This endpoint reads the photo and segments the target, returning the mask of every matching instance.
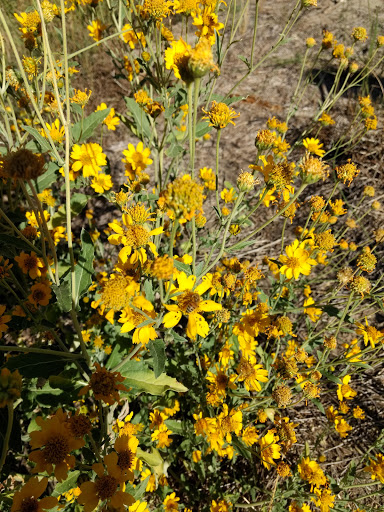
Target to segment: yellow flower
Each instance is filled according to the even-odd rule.
[[[90,37],[92,37],[95,41],[99,41],[102,39],[104,30],[108,27],[99,20],[97,19],[93,21],[92,21],[91,25],[88,25],[87,28],[89,32]]]
[[[342,380],[342,384],[338,384],[337,394],[338,398],[341,402],[345,399],[343,398],[349,399],[353,399],[357,394],[357,392],[350,387],[349,384],[351,377],[350,375],[345,375]]]
[[[102,147],[96,143],[87,143],[80,146],[76,144],[72,147],[71,158],[76,161],[72,164],[72,168],[75,173],[82,169],[83,175],[85,177],[93,176],[96,177],[101,170],[101,166],[107,165],[106,156],[102,151]]]
[[[196,12],[198,12],[199,8],[199,1],[197,0],[174,0],[173,4],[174,4],[175,13],[184,13],[188,15],[196,16]]]
[[[209,325],[199,312],[208,312],[217,311],[222,309],[221,305],[211,300],[202,301],[201,296],[209,289],[209,284],[205,281],[195,288],[196,277],[192,275],[188,276],[181,271],[177,277],[178,288],[172,285],[171,290],[171,299],[178,303],[173,305],[164,305],[169,312],[164,316],[163,323],[165,328],[172,328],[179,323],[183,315],[188,316],[188,322],[186,330],[187,336],[191,339],[195,339],[197,335],[205,338],[209,332]]]
[[[330,493],[332,492],[328,489],[315,489],[314,491],[318,498],[316,501],[313,497],[313,500],[320,509],[320,512],[329,512],[329,509],[334,507],[334,504],[335,496]]]
[[[179,507],[178,501],[180,501],[180,498],[176,497],[176,495],[174,491],[173,493],[169,495],[165,498],[163,503],[165,511],[166,512],[177,512],[178,510],[178,505]]]
[[[123,154],[126,158],[121,161],[130,164],[133,170],[139,173],[145,169],[149,165],[153,163],[153,160],[149,159],[150,151],[149,147],[144,149],[143,142],[140,141],[135,148],[132,143],[128,145],[128,150],[124,150]]]
[[[49,480],[45,477],[39,481],[37,476],[28,480],[28,482],[23,486],[21,490],[14,493],[12,506],[11,508],[11,512],[22,512],[26,511],[43,512],[44,510],[48,510],[58,505],[58,498],[50,496],[42,498],[41,500],[37,499],[45,492]]]
[[[115,131],[117,126],[121,123],[119,118],[115,116],[115,109],[112,107],[110,110],[110,112],[103,122],[106,125],[108,130],[110,130]],[[96,111],[100,111],[104,110],[108,108],[106,104],[104,103],[100,103],[102,104],[98,105]]]
[[[3,367],[0,372],[0,408],[4,408],[8,405],[12,405],[16,399],[20,398],[21,394],[22,384],[22,378],[18,370],[12,372],[7,368]],[[3,329],[6,322],[11,320],[11,315],[6,315],[2,316],[5,310],[5,306],[0,304],[0,338],[2,337],[2,333],[7,329]]]
[[[306,138],[302,141],[305,148],[306,148],[308,152],[314,154],[318,156],[323,157],[325,153],[325,151],[321,149],[323,145],[318,139],[312,138]]]
[[[58,118],[51,125],[47,123],[46,124],[46,128],[42,129],[41,133],[43,137],[47,137],[47,132],[49,133],[53,141],[59,143],[60,145],[63,141],[65,134],[64,126],[60,127],[60,123]]]
[[[146,492],[153,492],[155,491],[157,487],[156,481],[156,477],[153,473],[152,475],[150,469],[145,469],[141,474],[141,480],[146,480],[149,476],[149,479],[147,483]]]
[[[370,465],[364,468],[364,471],[369,472],[371,473],[371,477],[373,481],[377,478],[380,482],[384,484],[384,455],[379,453],[374,456],[376,460],[372,459],[369,459]]]
[[[213,101],[211,107],[209,111],[202,109],[205,114],[208,114],[201,119],[209,119],[209,126],[213,126],[217,129],[221,129],[226,127],[230,123],[234,125],[233,119],[238,117],[241,115],[233,110],[233,109],[224,103],[220,102]]]
[[[301,478],[307,481],[311,486],[311,492],[314,486],[318,487],[325,485],[327,480],[323,472],[319,466],[316,461],[312,460],[308,457],[302,459],[298,466],[298,470]]]
[[[168,438],[172,433],[172,431],[168,429],[166,425],[164,424],[163,424],[158,426],[160,427],[154,431],[155,432],[151,434],[151,437],[152,441],[157,441],[157,447],[161,449],[167,447],[172,443],[172,439]]]
[[[45,420],[39,416],[35,420],[40,429],[30,433],[30,442],[32,450],[28,458],[37,464],[32,471],[34,473],[47,471],[48,475],[53,473],[53,464],[55,467],[54,474],[59,481],[63,481],[67,477],[68,469],[73,468],[75,464],[75,457],[69,453],[80,448],[86,443],[83,439],[75,439],[70,431],[68,421],[68,416],[60,408],[53,416]]]
[[[75,94],[71,99],[72,102],[78,104],[83,108],[88,103],[90,96],[92,93],[92,91],[87,89],[87,87],[84,91],[78,90],[75,89]]]
[[[309,275],[311,271],[311,266],[316,265],[316,261],[310,257],[309,251],[305,249],[306,242],[300,242],[296,239],[290,246],[286,246],[285,250],[287,255],[280,255],[280,261],[284,264],[280,268],[280,273],[286,276],[287,279],[292,279],[292,276],[296,281],[300,274]]]
[[[235,191],[232,187],[229,191],[225,188],[220,194],[221,198],[226,202],[224,203],[229,203],[234,202],[236,198]]]
[[[362,335],[364,339],[364,345],[370,344],[373,349],[378,342],[384,343],[384,333],[378,330],[373,326],[369,325],[366,316],[365,321],[366,325],[365,326],[361,323],[356,323],[357,328],[358,326],[357,334]]]
[[[308,315],[312,322],[317,322],[317,321],[320,317],[322,313],[322,309],[311,306],[316,303],[315,302],[313,298],[311,297],[310,297],[305,300],[303,307],[304,305],[304,313]]]
[[[32,280],[42,276],[48,270],[45,268],[44,263],[42,259],[37,257],[36,253],[32,251],[29,255],[23,251],[20,255],[15,257],[15,259],[20,267],[24,274],[29,274]]]
[[[153,310],[153,305],[142,296],[136,296],[132,302],[135,307],[135,310],[127,306],[122,312],[119,322],[123,324],[120,333],[127,333],[134,329],[132,341],[135,344],[141,343],[145,346],[149,341],[157,338],[157,334],[153,326],[155,322],[139,327],[141,324],[148,321],[148,317],[155,318],[156,316]],[[138,312],[138,308],[142,308],[143,313]]]
[[[199,13],[195,19],[194,17],[193,25],[197,26],[197,31],[194,33],[200,38],[205,37],[209,39],[212,46],[215,42],[216,33],[220,37],[219,31],[225,27],[223,23],[218,22],[218,18],[213,9],[209,7],[204,7],[203,11]]]
[[[28,301],[35,306],[40,305],[44,306],[48,305],[50,299],[52,295],[50,286],[46,284],[42,283],[37,283],[31,287],[31,292],[28,297]]]
[[[165,50],[165,61],[166,69],[173,70],[175,77],[183,80],[187,82],[192,79],[190,72],[188,68],[188,63],[190,55],[191,50],[191,46],[185,42],[181,37],[178,41],[171,41],[171,46]]]
[[[91,186],[97,193],[101,194],[110,189],[113,187],[111,176],[106,174],[100,173],[92,179]]]
[[[344,438],[348,436],[348,431],[352,431],[352,427],[340,416],[335,419],[335,427],[336,431],[340,434],[340,437]]]
[[[92,374],[88,385],[82,388],[79,392],[79,396],[82,396],[92,389],[95,400],[101,400],[109,405],[113,405],[115,402],[120,400],[119,392],[120,390],[127,391],[127,389],[123,384],[119,384],[124,381],[124,379],[119,372],[110,372],[105,367],[101,367],[99,363],[95,363],[96,370]]]
[[[166,210],[169,217],[173,220],[177,219],[182,224],[203,213],[202,207],[204,198],[203,193],[203,186],[198,184],[195,180],[192,180],[190,175],[184,175],[167,184],[166,189],[161,192],[158,202],[159,207],[163,210]]]
[[[244,385],[247,391],[260,391],[261,387],[260,382],[268,382],[268,371],[264,369],[261,364],[255,364],[255,358],[250,358],[246,359],[243,355],[236,370],[239,375],[238,379],[240,382],[244,381]]]
[[[276,465],[273,459],[277,459],[281,458],[280,452],[281,448],[276,442],[278,439],[272,431],[270,431],[259,440],[260,450],[260,455],[263,465],[269,470],[271,467],[271,465]]]

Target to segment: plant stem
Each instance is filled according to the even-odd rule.
[[[5,462],[8,450],[9,443],[10,437],[12,430],[14,413],[13,406],[13,402],[8,402],[7,404],[8,416],[8,420],[6,433],[3,442],[2,452],[0,462],[0,474]]]

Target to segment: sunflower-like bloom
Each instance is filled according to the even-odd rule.
[[[325,153],[325,150],[321,149],[323,145],[318,139],[312,138],[305,138],[303,141],[303,145],[307,150],[310,153],[314,154],[318,156],[323,157]]]
[[[144,148],[143,142],[140,141],[135,148],[132,144],[128,144],[128,149],[123,151],[123,155],[126,157],[122,161],[125,163],[129,164],[136,173],[140,173],[149,165],[154,162],[149,157],[151,152],[149,148]]]
[[[311,486],[311,493],[314,486],[319,487],[325,485],[327,480],[322,470],[319,466],[316,461],[312,460],[308,457],[302,459],[298,466],[298,470],[301,478],[307,481]]]
[[[280,261],[284,264],[280,269],[280,273],[286,276],[287,279],[292,279],[293,276],[296,281],[300,274],[309,275],[311,271],[311,265],[313,266],[317,264],[315,260],[310,257],[309,251],[305,249],[306,242],[300,242],[296,239],[293,243],[285,248],[286,255],[280,255]]]
[[[358,326],[357,334],[362,335],[364,339],[364,344],[366,345],[370,344],[373,349],[378,342],[384,343],[384,332],[378,330],[373,326],[369,325],[366,316],[365,318],[365,326],[361,323],[356,323],[357,328]]]
[[[241,410],[233,409],[229,410],[228,406],[225,402],[223,405],[223,411],[219,414],[218,419],[223,439],[225,438],[229,444],[231,442],[232,438],[231,434],[232,432],[239,436],[242,429],[242,414]]]
[[[238,381],[244,381],[244,385],[247,391],[260,391],[261,387],[260,382],[268,382],[268,371],[264,369],[261,364],[256,364],[256,360],[254,358],[250,358],[246,359],[242,357],[238,366],[236,370],[239,375]]]
[[[35,279],[42,276],[42,273],[46,273],[46,271],[43,260],[37,256],[33,250],[29,255],[23,251],[22,251],[20,255],[15,257],[15,259],[24,274],[29,274],[31,279]]]
[[[101,170],[101,166],[105,166],[107,164],[106,157],[100,145],[96,143],[87,143],[80,146],[76,144],[72,147],[71,158],[76,161],[71,165],[74,172],[78,172],[81,168],[84,177],[97,176]]]
[[[51,496],[42,498],[41,500],[38,499],[45,491],[49,480],[45,477],[39,481],[38,477],[32,477],[22,488],[22,489],[14,494],[11,512],[27,512],[31,511],[36,512],[42,512],[45,510],[49,510],[59,504],[57,498]]]
[[[377,478],[380,482],[384,484],[384,455],[379,453],[374,456],[376,460],[372,459],[369,459],[370,465],[364,468],[365,473],[366,472],[367,472],[371,473],[371,477],[373,481]]]
[[[338,384],[337,395],[341,403],[344,399],[353,399],[357,394],[357,393],[349,384],[351,377],[350,375],[345,375],[342,380],[342,384]]]
[[[132,341],[135,344],[141,343],[145,346],[149,341],[157,338],[157,334],[153,326],[155,322],[139,327],[140,325],[148,320],[148,317],[155,319],[156,316],[154,312],[154,308],[151,302],[146,299],[142,296],[137,296],[132,300],[132,304],[135,306],[135,310],[128,306],[124,309],[120,318],[119,322],[123,324],[121,328],[121,333],[126,333],[134,330]],[[138,312],[139,307],[144,312],[142,313]]]
[[[191,339],[195,339],[197,335],[204,337],[208,336],[209,328],[208,324],[200,312],[208,312],[217,311],[222,309],[221,305],[211,300],[202,300],[201,297],[209,288],[209,284],[205,281],[195,288],[196,277],[192,275],[188,276],[182,271],[177,277],[178,288],[172,285],[171,292],[171,298],[178,304],[168,305],[164,305],[169,312],[164,317],[163,323],[166,328],[172,328],[179,323],[183,315],[188,316],[188,322],[186,330],[187,336]]]
[[[84,505],[84,512],[91,512],[96,509],[100,501],[106,501],[107,505],[107,510],[112,510],[122,512],[126,510],[125,507],[133,504],[135,500],[131,495],[121,489],[128,479],[129,472],[121,471],[117,464],[118,455],[114,453],[106,456],[104,460],[107,471],[105,474],[105,469],[102,463],[93,464],[92,468],[97,476],[95,481],[89,481],[82,483],[80,487],[81,493],[77,499],[80,504]]]
[[[69,427],[67,414],[60,409],[52,417],[44,420],[40,415],[36,419],[36,423],[42,430],[30,432],[31,439],[30,443],[33,450],[29,456],[29,460],[36,463],[36,467],[31,472],[36,473],[47,471],[48,475],[53,473],[53,466],[55,466],[54,473],[57,480],[61,481],[65,480],[69,469],[74,467],[75,463],[75,457],[69,452],[79,449],[85,444],[83,439],[75,439],[72,434]]]
[[[271,465],[276,465],[273,459],[278,459],[281,457],[280,452],[281,448],[276,442],[279,438],[275,436],[275,434],[271,431],[270,431],[259,440],[260,450],[260,454],[263,465],[269,470],[271,467]]]
[[[175,77],[183,80],[187,83],[193,79],[189,70],[188,65],[191,50],[192,50],[191,46],[187,43],[181,38],[176,41],[171,41],[171,46],[165,50],[165,61],[166,69],[173,70]]]
[[[234,125],[233,119],[238,117],[241,115],[235,112],[231,107],[222,102],[213,101],[211,107],[209,111],[202,109],[205,114],[208,114],[201,119],[209,119],[209,126],[213,126],[217,129],[221,129],[226,127],[230,123]]]
[[[139,443],[137,437],[124,434],[116,439],[114,446],[115,452],[112,452],[105,456],[104,460],[108,467],[109,473],[116,477],[117,479],[125,481],[127,480],[132,481],[134,480],[134,470],[139,469],[139,461],[136,455],[137,448]]]
[[[157,235],[163,232],[163,227],[159,227],[149,231],[144,225],[138,224],[132,224],[132,216],[128,214],[122,214],[122,223],[115,221],[109,224],[109,227],[116,233],[109,236],[108,241],[114,245],[119,245],[121,244],[125,246],[119,253],[119,259],[124,263],[132,253],[130,260],[132,264],[136,261],[143,263],[147,260],[147,257],[145,248],[147,244],[156,258],[158,256],[155,244],[149,240],[152,235]]]
[[[177,220],[182,224],[203,213],[202,207],[204,198],[203,191],[204,187],[193,180],[192,180],[190,175],[184,175],[181,177],[177,178],[172,182],[168,183],[166,189],[161,192],[158,204],[161,209],[166,211],[169,217],[173,220]]]
[[[224,28],[224,24],[218,21],[218,17],[214,11],[211,7],[205,7],[203,11],[200,12],[196,18],[195,17],[193,23],[197,28],[195,33],[199,38],[204,37],[208,38],[212,46],[215,42],[216,33],[219,37],[220,35],[219,31]]]
[[[118,372],[110,372],[105,367],[101,367],[99,363],[95,363],[96,371],[92,374],[88,385],[82,388],[79,392],[79,396],[86,394],[90,390],[92,390],[96,400],[101,400],[109,405],[113,405],[115,402],[120,400],[119,391],[127,391],[127,387],[120,383],[124,381],[124,377]]]

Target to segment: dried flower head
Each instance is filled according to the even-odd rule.
[[[30,150],[22,148],[14,152],[10,152],[1,158],[2,170],[3,173],[10,178],[15,179],[29,180],[30,179],[36,179],[44,173],[45,160],[43,155],[38,155],[31,152]]]

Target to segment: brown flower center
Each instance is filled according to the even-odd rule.
[[[50,438],[47,442],[43,451],[44,457],[47,463],[57,464],[62,463],[69,451],[69,446],[67,438],[61,435],[57,435]]]
[[[229,378],[224,374],[218,374],[216,378],[217,385],[219,389],[225,389],[228,383]]]
[[[119,453],[118,460],[117,464],[121,470],[127,470],[131,468],[133,463],[134,457],[134,455],[129,448]]]
[[[96,493],[101,501],[112,497],[116,493],[118,485],[117,479],[109,475],[105,475],[100,478],[95,482],[96,486]]]
[[[38,302],[44,299],[46,295],[44,291],[39,289],[38,289],[34,291],[32,295],[35,302]]]
[[[38,500],[36,498],[32,497],[28,497],[23,499],[22,504],[21,502],[20,512],[38,512],[39,506]]]
[[[25,267],[30,270],[36,267],[37,265],[37,258],[34,256],[31,255],[27,257],[24,262]]]
[[[178,297],[178,304],[181,311],[186,314],[189,314],[199,310],[199,306],[201,299],[199,294],[191,291],[187,291]]]
[[[113,374],[106,371],[101,373],[100,372],[94,373],[91,377],[91,387],[95,395],[100,395],[107,396],[113,394],[115,390],[115,378]]]

